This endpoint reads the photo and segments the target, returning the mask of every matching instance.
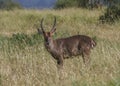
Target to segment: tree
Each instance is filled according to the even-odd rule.
[[[97,9],[98,6],[102,6],[102,2],[103,3],[107,0],[57,0],[56,5],[55,3],[55,8],[59,8],[57,9],[61,8],[72,7],[76,7],[89,8],[87,7],[95,8],[96,7]]]
[[[78,2],[77,4],[78,0],[57,0],[56,5],[55,3],[55,8],[58,9],[70,7],[77,7],[78,6]]]
[[[14,2],[11,0],[0,0],[0,9],[11,10],[15,8],[20,8],[18,9],[22,8],[19,4]]]
[[[118,20],[120,19],[120,1],[118,0],[108,0],[109,4],[104,14],[99,17],[99,20],[103,23],[113,23]]]

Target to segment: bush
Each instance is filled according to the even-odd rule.
[[[0,35],[0,49],[5,49],[3,48],[7,45],[8,48],[13,48],[17,47],[19,49],[25,49],[26,47],[30,47],[38,45],[42,43],[43,41],[42,35],[41,37],[38,33],[37,33],[29,35],[22,33],[16,33],[18,34],[13,34],[12,37],[9,37]]]
[[[58,9],[70,7],[87,7],[88,1],[89,0],[57,0],[56,5],[55,3],[55,8]]]
[[[14,2],[11,0],[0,0],[0,9],[7,10],[12,10],[16,8],[19,9],[23,8],[19,5],[19,4]]]
[[[57,0],[56,5],[55,3],[55,8],[58,9],[70,7],[75,7],[77,4],[77,0]]]
[[[103,13],[105,14],[99,17],[100,22],[105,23],[111,23],[115,22],[115,21],[120,19],[120,5],[115,5],[108,7],[105,13]]]
[[[9,39],[10,43],[14,45],[14,46],[18,46],[18,47],[23,49],[23,47],[24,49],[27,44],[27,46],[31,46],[41,43],[43,40],[39,34],[27,35],[23,33],[19,34],[21,33],[16,33],[18,34],[13,34],[11,38]]]
[[[77,0],[78,4],[78,7],[85,7],[86,8],[88,4],[88,0]]]
[[[56,5],[55,3],[55,8],[58,9],[70,7],[77,7],[88,8],[89,7],[94,8],[98,8],[97,4],[98,5],[99,4],[100,6],[100,2],[97,0],[90,1],[88,0],[57,0]]]

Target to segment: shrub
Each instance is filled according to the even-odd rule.
[[[89,7],[93,8],[97,8],[97,4],[101,4],[100,3],[98,0],[94,0],[89,2],[89,0],[57,0],[56,5],[55,3],[55,8],[58,9],[70,7],[80,7],[85,8]],[[90,2],[91,2],[91,3],[90,4]]]
[[[56,5],[55,3],[55,8],[58,9],[70,7],[87,7],[88,1],[89,0],[57,0]]]
[[[0,0],[0,9],[7,10],[12,10],[16,8],[21,9],[22,8],[19,4],[14,2],[11,0]]]
[[[39,37],[39,34],[27,35],[23,33],[19,34],[21,33],[16,33],[18,34],[13,34],[11,38],[9,40],[11,43],[12,44],[15,46],[19,46],[18,47],[23,49],[25,46],[32,46],[36,44],[41,43],[42,39],[40,35]]]
[[[58,9],[70,7],[73,7],[77,6],[77,0],[57,0],[56,5],[55,3],[55,8]]]
[[[120,19],[120,5],[114,5],[109,7],[108,7],[105,12],[104,15],[100,16],[99,18],[100,22],[104,23],[108,22],[106,23],[111,23],[115,22],[115,21]]]

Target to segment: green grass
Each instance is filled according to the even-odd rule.
[[[92,10],[80,9],[70,8],[72,9],[56,10],[24,10],[4,11],[0,11],[0,86],[120,86],[120,26],[120,22],[114,23],[116,24],[110,25],[106,24],[102,25],[98,23],[99,16],[104,12],[100,10]],[[84,67],[84,65],[81,56],[79,57],[81,58],[68,59],[64,61],[64,75],[63,80],[59,80],[59,74],[57,70],[56,63],[56,62],[45,49],[43,43],[43,38],[37,34],[37,30],[35,29],[39,27],[40,22],[39,22],[42,17],[45,17],[44,26],[45,30],[48,31],[50,30],[53,22],[53,17],[56,16],[57,18],[57,29],[54,38],[66,37],[78,34],[82,34],[87,35],[93,38],[97,41],[97,46],[92,50],[91,55],[91,63],[89,67],[89,68]]]

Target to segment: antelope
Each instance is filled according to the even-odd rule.
[[[43,22],[44,18],[42,18],[40,26],[41,26],[41,30],[40,28],[37,29],[39,34],[41,34],[41,32],[44,38],[44,45],[47,50],[51,55],[53,58],[57,60],[57,62],[58,68],[62,68],[63,66],[64,59],[71,58],[73,58],[74,55],[74,57],[80,55],[81,55],[83,59],[83,62],[86,64],[88,64],[90,59],[90,50],[94,48],[93,47],[97,46],[96,45],[96,42],[91,38],[89,36],[83,35],[76,35],[69,37],[65,38],[53,39],[53,37],[52,37],[54,33],[56,30],[56,17],[55,17],[53,26],[51,30],[52,31],[46,32],[45,31],[43,27]]]

